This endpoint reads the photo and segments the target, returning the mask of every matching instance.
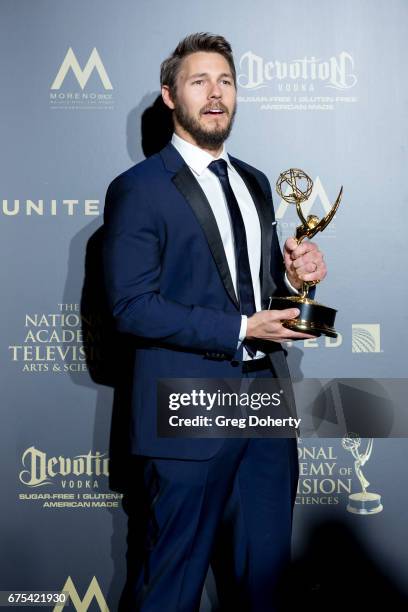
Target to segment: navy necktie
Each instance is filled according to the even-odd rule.
[[[224,159],[218,159],[210,163],[208,167],[218,178],[221,184],[229,210],[233,233],[237,275],[238,294],[240,305],[240,310],[242,314],[249,316],[253,315],[256,311],[255,301],[247,247],[247,243],[245,227],[239,206],[231,186],[228,178],[227,163]],[[245,340],[244,344],[249,354],[254,357],[256,351],[251,347],[249,342]]]

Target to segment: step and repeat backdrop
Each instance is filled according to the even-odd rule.
[[[2,413],[0,435],[2,569],[0,590],[68,590],[74,610],[116,610],[125,575],[126,519],[121,503],[121,486],[126,479],[126,463],[110,458],[109,436],[112,414],[126,412],[126,376],[130,345],[115,335],[104,307],[99,253],[105,191],[112,178],[158,149],[169,139],[169,130],[159,102],[159,64],[188,32],[207,31],[223,35],[232,43],[238,75],[238,112],[227,150],[266,172],[273,188],[280,173],[290,167],[302,168],[315,182],[305,212],[321,217],[328,212],[343,184],[343,200],[334,221],[317,240],[326,257],[330,274],[318,288],[319,301],[338,309],[338,337],[301,342],[288,347],[293,378],[331,378],[402,379],[407,376],[407,316],[406,249],[408,193],[406,175],[408,162],[406,129],[408,93],[406,74],[408,4],[403,0],[313,0],[256,0],[250,3],[127,0],[115,3],[104,0],[1,0],[0,7],[1,118],[1,291]],[[300,480],[294,519],[293,568],[285,586],[289,604],[305,609],[335,593],[349,611],[363,601],[373,610],[380,594],[396,609],[404,609],[408,568],[406,512],[408,501],[406,466],[407,440],[395,433],[383,438],[304,438],[299,441]],[[294,232],[298,220],[295,209],[275,194],[275,206],[281,241]],[[376,497],[375,511],[364,516],[352,501],[366,480]],[[202,612],[216,608],[211,574],[202,599]]]

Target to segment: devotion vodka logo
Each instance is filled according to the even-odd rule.
[[[339,90],[351,89],[357,82],[357,77],[354,73],[354,60],[351,54],[344,51],[326,60],[321,60],[313,56],[284,61],[280,60],[268,61],[249,50],[240,57],[239,66],[242,72],[238,76],[238,83],[241,88],[254,90],[267,87],[271,81],[281,82],[286,81],[302,81],[311,84],[320,82],[326,87]]]
[[[359,100],[351,90],[356,86],[358,80],[355,70],[355,61],[351,53],[344,51],[326,58],[320,58],[313,54],[291,59],[280,59],[268,60],[250,50],[241,55],[239,62],[239,70],[237,81],[242,94],[238,96],[239,103],[260,103],[259,110],[307,110],[322,111],[333,110],[340,104],[353,103]]]

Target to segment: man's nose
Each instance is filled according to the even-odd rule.
[[[220,87],[218,82],[215,82],[211,84],[208,97],[213,98],[220,98],[222,95],[222,91]]]

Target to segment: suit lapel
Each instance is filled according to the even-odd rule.
[[[216,220],[209,203],[202,189],[189,168],[185,163],[172,179],[175,185],[185,198],[192,208],[205,235],[211,252],[226,290],[234,304],[239,310],[239,303],[234,288],[221,237]]]
[[[234,159],[230,157],[231,162],[245,183],[247,188],[251,195],[256,207],[260,223],[261,231],[261,297],[262,307],[265,308],[269,298],[275,291],[276,285],[271,275],[271,253],[273,230],[273,220],[272,209],[265,196],[263,191],[254,175],[245,169]]]
[[[169,143],[160,153],[166,169],[174,174],[172,181],[187,201],[193,210],[200,225],[205,235],[211,252],[226,290],[235,306],[239,309],[239,301],[235,292],[219,229],[210,205],[202,189],[189,168],[173,145]],[[262,189],[255,176],[240,165],[238,160],[230,156],[231,162],[243,180],[255,204],[259,218],[261,230],[261,298],[263,308],[267,307],[268,299],[276,289],[276,285],[270,273],[272,239],[273,235],[273,220],[271,204],[267,200]]]

